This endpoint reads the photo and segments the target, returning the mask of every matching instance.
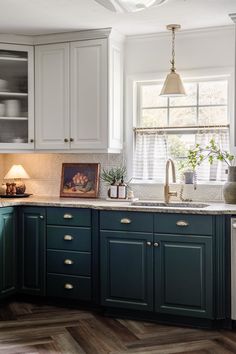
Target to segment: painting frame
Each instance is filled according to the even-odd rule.
[[[63,163],[62,166],[61,178],[60,189],[60,197],[75,198],[98,198],[99,187],[100,167],[100,163]]]

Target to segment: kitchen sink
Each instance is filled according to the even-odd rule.
[[[171,208],[169,207],[178,208],[205,208],[209,206],[208,204],[203,203],[185,202],[173,202],[169,203],[154,201],[135,201],[131,203],[131,205],[136,206],[141,206],[160,207],[164,207]]]

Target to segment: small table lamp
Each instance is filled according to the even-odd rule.
[[[30,178],[26,171],[25,170],[22,165],[13,165],[5,176],[4,179],[10,179],[14,181],[13,183],[6,183],[7,188],[6,190],[6,194],[9,195],[24,195],[25,193],[26,187],[22,180],[23,179],[28,179]]]

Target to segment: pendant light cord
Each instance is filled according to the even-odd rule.
[[[176,28],[172,27],[172,56],[171,65],[172,63],[171,71],[174,72],[175,72],[176,68],[175,70],[175,29]]]

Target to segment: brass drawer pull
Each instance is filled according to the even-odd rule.
[[[185,227],[189,226],[189,223],[186,221],[184,220],[180,220],[176,222],[176,225],[181,227]]]
[[[128,218],[122,218],[120,221],[121,224],[130,224],[132,221]]]
[[[73,236],[69,235],[65,235],[64,238],[65,241],[72,241],[73,240]]]
[[[69,214],[64,214],[63,218],[66,219],[72,219],[73,217],[73,215]]]
[[[72,284],[68,283],[67,282],[64,286],[64,288],[68,290],[72,290],[74,287]]]
[[[65,259],[64,262],[65,265],[73,265],[74,263],[74,261],[69,259]]]

